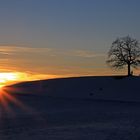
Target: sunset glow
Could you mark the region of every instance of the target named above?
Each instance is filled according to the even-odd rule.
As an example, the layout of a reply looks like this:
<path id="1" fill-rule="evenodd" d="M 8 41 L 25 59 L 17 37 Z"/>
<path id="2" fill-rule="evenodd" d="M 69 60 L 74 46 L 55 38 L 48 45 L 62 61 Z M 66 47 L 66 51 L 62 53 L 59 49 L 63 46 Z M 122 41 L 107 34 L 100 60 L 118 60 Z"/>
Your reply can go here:
<path id="1" fill-rule="evenodd" d="M 12 72 L 14 73 L 10 72 L 9 73 L 7 72 L 3 73 L 0 73 L 0 87 L 2 87 L 11 83 L 14 82 L 23 80 L 22 77 L 23 79 L 23 74 L 22 73 L 18 73 L 14 72 L 16 73 Z"/>
<path id="2" fill-rule="evenodd" d="M 16 73 L 0 73 L 0 82 L 4 82 L 9 81 L 16 80 L 18 76 Z"/>
<path id="3" fill-rule="evenodd" d="M 8 86 L 7 85 L 19 82 L 26 81 L 31 81 L 43 79 L 49 79 L 53 78 L 64 77 L 60 75 L 56 76 L 58 75 L 54 75 L 40 74 L 31 73 L 21 72 L 1 72 L 0 75 L 0 88 L 4 86 Z"/>

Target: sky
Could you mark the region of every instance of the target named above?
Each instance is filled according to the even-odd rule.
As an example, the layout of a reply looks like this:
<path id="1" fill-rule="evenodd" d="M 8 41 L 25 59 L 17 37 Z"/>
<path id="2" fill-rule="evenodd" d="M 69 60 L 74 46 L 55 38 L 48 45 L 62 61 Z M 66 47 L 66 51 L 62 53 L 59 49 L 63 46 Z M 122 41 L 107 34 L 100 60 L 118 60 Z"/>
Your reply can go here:
<path id="1" fill-rule="evenodd" d="M 125 71 L 115 71 L 109 68 L 106 64 L 107 53 L 110 48 L 112 43 L 117 37 L 121 37 L 129 35 L 138 40 L 140 39 L 140 32 L 139 30 L 140 20 L 139 16 L 140 12 L 140 0 L 0 0 L 0 72 L 18 72 L 27 75 L 22 78 L 31 79 L 41 79 L 59 77 L 75 76 L 94 75 L 107 75 L 125 73 Z M 136 73 L 140 73 L 138 69 Z"/>

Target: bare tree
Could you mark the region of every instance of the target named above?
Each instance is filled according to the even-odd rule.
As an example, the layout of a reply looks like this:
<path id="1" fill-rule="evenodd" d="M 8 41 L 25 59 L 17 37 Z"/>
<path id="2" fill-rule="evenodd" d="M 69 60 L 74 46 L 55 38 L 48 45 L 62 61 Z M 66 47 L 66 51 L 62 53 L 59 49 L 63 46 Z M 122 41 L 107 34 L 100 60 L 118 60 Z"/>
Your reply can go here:
<path id="1" fill-rule="evenodd" d="M 108 57 L 107 61 L 106 61 L 108 65 L 112 67 L 117 69 L 121 69 L 127 67 L 128 71 L 128 75 L 129 77 L 132 73 L 131 72 L 131 67 L 136 68 L 139 66 L 140 66 L 140 49 L 139 42 L 135 39 L 134 39 L 129 36 L 125 36 L 127 37 L 118 38 L 113 42 L 111 47 L 108 53 Z"/>

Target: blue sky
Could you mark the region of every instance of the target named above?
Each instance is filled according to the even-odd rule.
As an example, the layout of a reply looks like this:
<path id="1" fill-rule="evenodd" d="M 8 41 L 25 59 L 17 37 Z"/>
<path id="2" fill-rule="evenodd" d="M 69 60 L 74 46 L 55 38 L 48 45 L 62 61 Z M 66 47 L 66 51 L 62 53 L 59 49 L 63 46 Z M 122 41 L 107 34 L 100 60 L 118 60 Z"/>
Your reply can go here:
<path id="1" fill-rule="evenodd" d="M 139 16 L 140 12 L 140 0 L 0 0 L 0 48 L 5 52 L 0 54 L 1 62 L 1 69 L 11 69 L 11 71 L 26 71 L 32 73 L 44 74 L 67 75 L 89 75 L 103 74 L 103 71 L 108 74 L 110 72 L 105 63 L 106 54 L 110 47 L 112 42 L 118 37 L 129 35 L 139 40 L 140 38 L 140 34 L 139 30 L 140 20 Z M 18 49 L 15 54 L 15 51 L 18 47 L 23 49 Z M 7 52 L 9 47 L 11 52 Z M 37 54 L 36 50 L 43 50 L 38 52 Z M 26 51 L 22 48 L 27 48 Z M 9 55 L 4 55 L 6 53 Z"/>

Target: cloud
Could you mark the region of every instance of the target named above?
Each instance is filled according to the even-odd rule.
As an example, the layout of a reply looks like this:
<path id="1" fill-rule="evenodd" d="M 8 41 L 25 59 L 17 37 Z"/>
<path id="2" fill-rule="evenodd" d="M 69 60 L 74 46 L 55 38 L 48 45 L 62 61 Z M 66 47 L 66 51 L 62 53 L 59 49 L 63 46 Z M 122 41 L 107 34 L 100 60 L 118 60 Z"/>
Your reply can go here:
<path id="1" fill-rule="evenodd" d="M 22 52 L 23 54 L 23 52 L 26 53 L 38 53 L 49 52 L 53 49 L 45 47 L 44 48 L 42 47 L 37 47 L 39 48 L 35 47 L 31 47 L 16 45 L 18 46 L 14 45 L 16 46 L 12 45 L 8 45 L 4 46 L 5 45 L 0 45 L 0 54 L 7 54 L 8 55 Z"/>
<path id="2" fill-rule="evenodd" d="M 29 73 L 27 72 L 29 71 L 37 73 L 36 76 L 32 76 L 36 78 L 41 77 L 41 78 L 46 77 L 56 77 L 56 75 L 60 75 L 58 76 L 64 75 L 68 76 L 80 74 L 85 75 L 87 75 L 87 73 L 93 73 L 94 68 L 99 67 L 97 68 L 104 67 L 104 58 L 105 54 L 87 50 L 81 49 L 78 50 L 61 48 L 56 48 L 40 47 L 35 47 L 24 45 L 0 45 L 0 59 L 1 63 L 0 67 L 1 69 L 0 71 L 17 71 Z M 93 72 L 89 72 L 90 69 Z"/>
<path id="3" fill-rule="evenodd" d="M 62 56 L 73 56 L 86 58 L 101 57 L 106 55 L 102 53 L 97 53 L 93 51 L 85 50 L 76 50 L 62 49 L 62 48 L 60 49 L 44 47 L 34 47 L 23 45 L 0 45 L 0 55 L 14 55 L 22 53 L 23 55 L 23 53 L 34 54 L 45 54 L 56 57 L 61 55 Z"/>
<path id="4" fill-rule="evenodd" d="M 100 57 L 105 56 L 105 54 L 100 53 L 96 53 L 92 51 L 82 50 L 76 50 L 74 53 L 74 55 L 80 57 L 87 58 Z"/>

